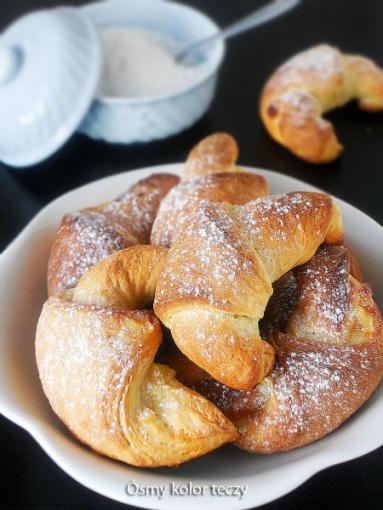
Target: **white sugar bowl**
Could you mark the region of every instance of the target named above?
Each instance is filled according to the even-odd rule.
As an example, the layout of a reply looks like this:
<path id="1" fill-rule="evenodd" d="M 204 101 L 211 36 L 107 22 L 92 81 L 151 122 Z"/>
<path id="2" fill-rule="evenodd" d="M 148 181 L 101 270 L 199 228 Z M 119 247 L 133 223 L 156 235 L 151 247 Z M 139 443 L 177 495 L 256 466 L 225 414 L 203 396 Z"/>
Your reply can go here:
<path id="1" fill-rule="evenodd" d="M 224 42 L 218 42 L 204 53 L 204 63 L 194 81 L 187 81 L 173 93 L 148 97 L 98 97 L 106 58 L 113 58 L 113 53 L 104 52 L 100 34 L 103 29 L 133 27 L 166 35 L 181 46 L 213 34 L 218 30 L 217 25 L 205 15 L 187 6 L 164 0 L 106 0 L 77 8 L 65 7 L 33 12 L 17 20 L 0 35 L 0 161 L 16 167 L 30 166 L 47 158 L 60 148 L 77 129 L 91 137 L 115 143 L 145 142 L 170 136 L 192 125 L 207 111 L 214 96 L 218 69 L 224 55 Z M 170 73 L 162 75 L 169 80 Z"/>
<path id="2" fill-rule="evenodd" d="M 131 98 L 96 97 L 80 129 L 84 133 L 94 138 L 116 143 L 146 142 L 167 137 L 182 131 L 193 124 L 204 115 L 209 108 L 215 93 L 218 70 L 224 56 L 224 43 L 220 41 L 206 52 L 206 60 L 203 71 L 198 80 L 191 85 L 171 94 L 149 97 Z M 185 45 L 215 33 L 219 30 L 218 26 L 206 15 L 190 7 L 165 0 L 108 0 L 84 6 L 81 10 L 93 23 L 99 29 L 114 26 L 137 26 L 147 29 L 163 32 L 171 36 L 181 45 Z"/>

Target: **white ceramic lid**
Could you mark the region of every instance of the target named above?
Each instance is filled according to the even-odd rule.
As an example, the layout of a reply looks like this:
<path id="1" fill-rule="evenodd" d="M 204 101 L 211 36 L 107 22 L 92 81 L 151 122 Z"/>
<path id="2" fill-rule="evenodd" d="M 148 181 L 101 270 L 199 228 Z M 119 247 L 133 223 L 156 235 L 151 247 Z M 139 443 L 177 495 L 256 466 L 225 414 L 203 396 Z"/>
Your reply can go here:
<path id="1" fill-rule="evenodd" d="M 8 28 L 0 37 L 0 160 L 12 166 L 28 166 L 43 160 L 55 152 L 69 138 L 79 125 L 87 112 L 95 94 L 99 78 L 101 63 L 101 52 L 96 31 L 92 24 L 85 15 L 75 8 L 59 8 L 45 11 L 40 11 L 24 16 Z"/>

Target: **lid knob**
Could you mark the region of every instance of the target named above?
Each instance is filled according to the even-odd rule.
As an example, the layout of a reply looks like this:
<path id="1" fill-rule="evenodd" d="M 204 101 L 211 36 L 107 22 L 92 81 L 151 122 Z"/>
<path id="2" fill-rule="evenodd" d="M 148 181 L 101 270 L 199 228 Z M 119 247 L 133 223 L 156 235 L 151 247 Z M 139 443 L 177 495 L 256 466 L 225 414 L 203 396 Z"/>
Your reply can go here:
<path id="1" fill-rule="evenodd" d="M 20 67 L 21 61 L 21 51 L 14 47 L 9 47 L 4 45 L 0 45 L 0 86 L 4 85 L 8 82 L 15 77 Z"/>

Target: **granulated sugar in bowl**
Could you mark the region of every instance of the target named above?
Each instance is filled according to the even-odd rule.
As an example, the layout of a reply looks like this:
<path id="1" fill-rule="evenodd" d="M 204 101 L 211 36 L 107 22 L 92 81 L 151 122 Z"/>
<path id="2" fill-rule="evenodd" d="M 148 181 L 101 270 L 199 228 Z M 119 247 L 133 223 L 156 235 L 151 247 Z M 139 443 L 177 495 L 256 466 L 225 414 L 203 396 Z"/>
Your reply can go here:
<path id="1" fill-rule="evenodd" d="M 111 27 L 100 30 L 103 56 L 103 62 L 98 94 L 107 97 L 134 98 L 161 95 L 175 93 L 191 85 L 195 84 L 202 75 L 205 69 L 204 60 L 198 65 L 189 66 L 176 63 L 174 56 L 181 45 L 174 39 L 168 35 L 158 31 L 144 29 L 139 27 Z"/>
<path id="2" fill-rule="evenodd" d="M 84 133 L 94 138 L 116 143 L 146 142 L 167 137 L 183 130 L 192 125 L 207 112 L 215 94 L 219 67 L 224 57 L 224 44 L 221 40 L 204 52 L 202 62 L 192 67 L 175 63 L 174 52 L 193 42 L 216 33 L 219 29 L 215 22 L 201 12 L 185 5 L 157 0 L 126 1 L 122 0 L 110 0 L 87 5 L 80 10 L 93 22 L 100 34 L 102 57 L 102 69 L 97 96 L 80 129 Z"/>

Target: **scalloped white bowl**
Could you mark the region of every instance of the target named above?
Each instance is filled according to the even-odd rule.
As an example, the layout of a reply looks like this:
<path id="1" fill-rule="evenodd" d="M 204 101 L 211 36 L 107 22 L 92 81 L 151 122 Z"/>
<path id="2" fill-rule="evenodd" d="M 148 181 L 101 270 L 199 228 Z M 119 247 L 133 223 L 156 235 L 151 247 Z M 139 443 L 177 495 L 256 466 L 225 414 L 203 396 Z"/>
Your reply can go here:
<path id="1" fill-rule="evenodd" d="M 113 198 L 139 179 L 155 172 L 181 172 L 183 164 L 153 167 L 121 174 L 86 185 L 59 198 L 43 209 L 0 256 L 0 350 L 0 412 L 29 432 L 53 460 L 72 477 L 87 487 L 112 499 L 143 508 L 168 510 L 182 505 L 183 510 L 201 509 L 240 510 L 256 507 L 284 495 L 324 468 L 358 457 L 371 451 L 383 444 L 381 429 L 383 417 L 383 393 L 382 385 L 362 409 L 336 431 L 320 441 L 292 452 L 267 456 L 254 455 L 229 447 L 188 463 L 177 469 L 139 469 L 99 456 L 80 444 L 70 435 L 51 410 L 41 388 L 34 359 L 34 331 L 41 307 L 46 298 L 45 277 L 48 255 L 54 234 L 62 215 L 66 212 Z M 372 282 L 376 300 L 383 307 L 383 229 L 373 220 L 352 206 L 338 199 L 342 210 L 348 243 L 353 249 L 360 262 L 366 281 Z M 169 489 L 161 499 L 150 496 L 127 496 L 125 486 L 130 480 L 142 485 L 163 485 L 191 483 L 203 486 L 214 484 L 230 485 L 237 484 L 248 485 L 245 498 L 210 496 L 169 496 Z M 264 170 L 255 171 L 266 177 L 273 193 L 297 190 L 319 191 L 314 187 L 284 175 Z"/>

